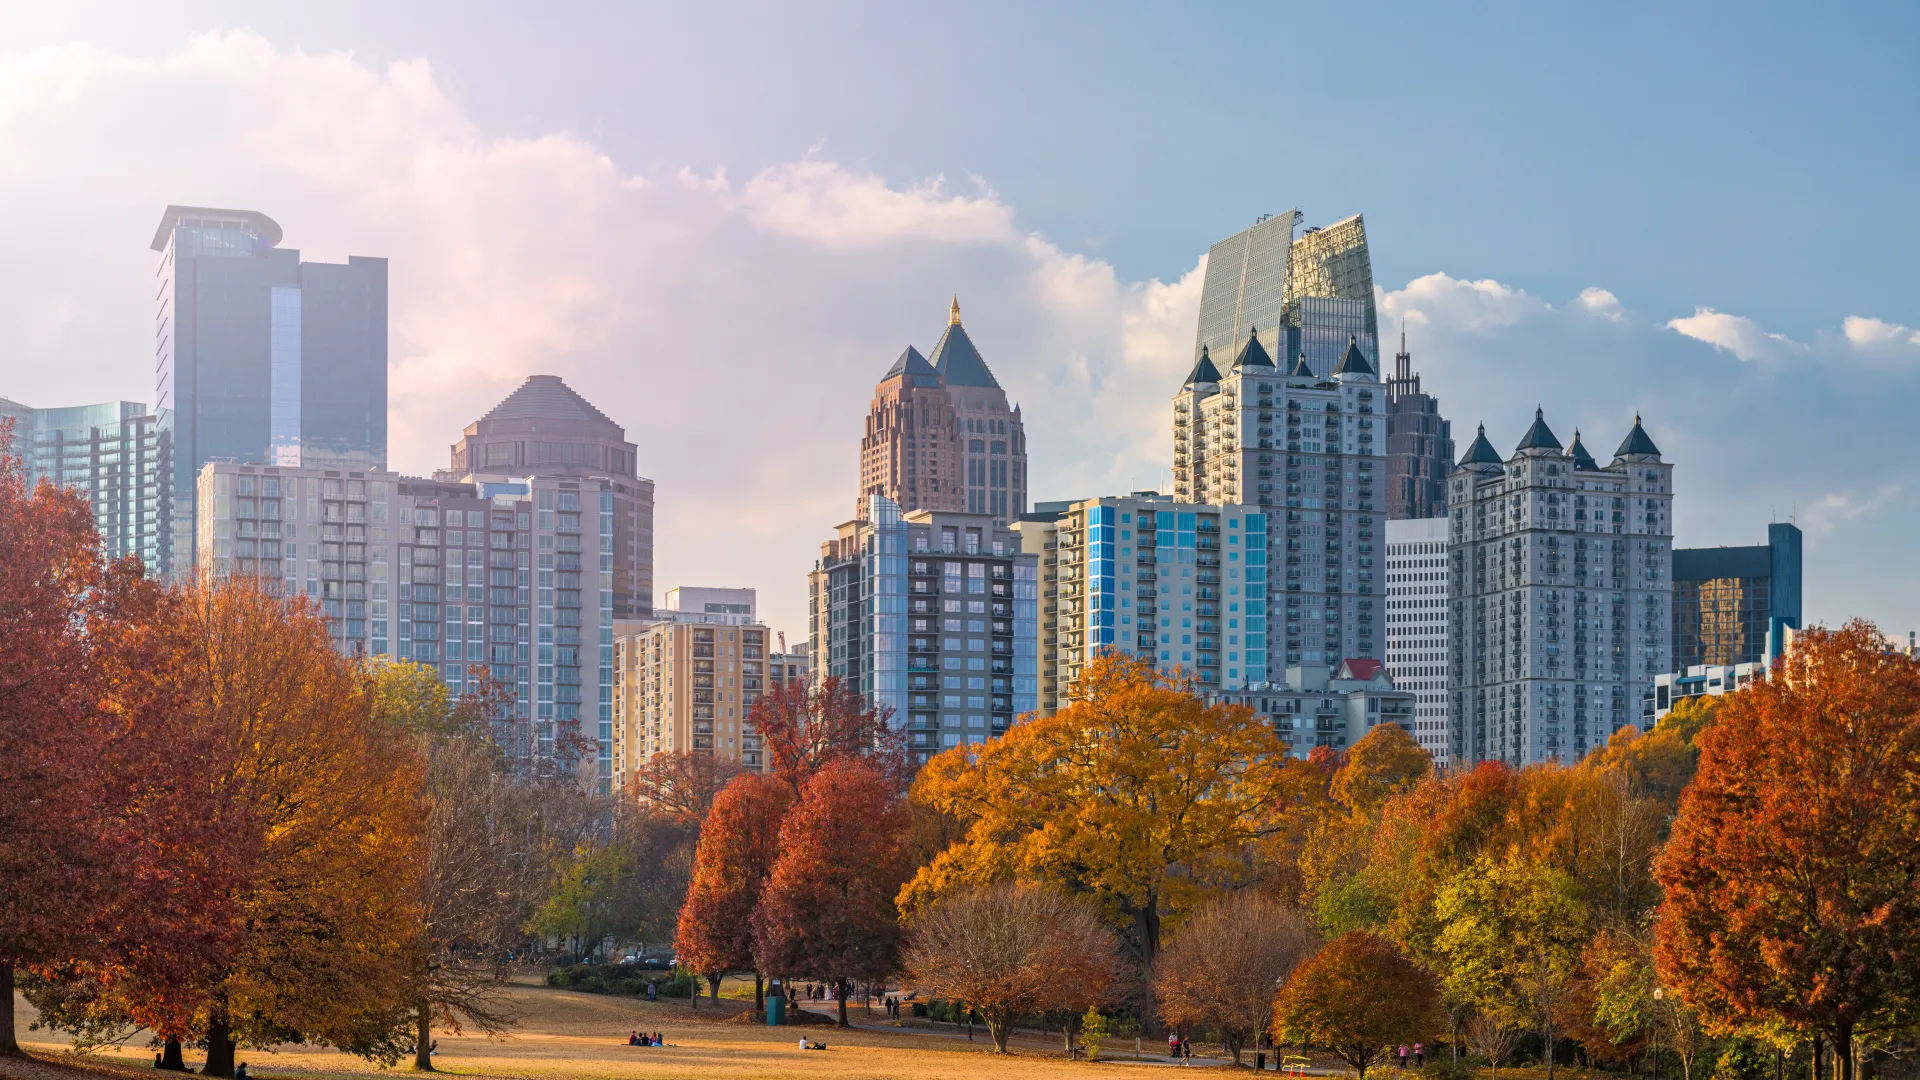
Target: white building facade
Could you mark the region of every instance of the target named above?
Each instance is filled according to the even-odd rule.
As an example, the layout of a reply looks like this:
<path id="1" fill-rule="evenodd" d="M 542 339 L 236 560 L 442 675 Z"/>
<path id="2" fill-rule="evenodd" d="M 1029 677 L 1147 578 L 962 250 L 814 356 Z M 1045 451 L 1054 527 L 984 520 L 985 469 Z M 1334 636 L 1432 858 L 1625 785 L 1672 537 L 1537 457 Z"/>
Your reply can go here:
<path id="1" fill-rule="evenodd" d="M 1615 729 L 1638 722 L 1644 689 L 1672 666 L 1672 470 L 1637 419 L 1609 466 L 1599 467 L 1578 438 L 1564 450 L 1539 413 L 1512 456 L 1503 462 L 1487 441 L 1483 427 L 1449 480 L 1449 660 L 1452 756 L 1465 764 L 1493 758 L 1517 765 L 1556 759 L 1575 760 L 1606 740 Z"/>
<path id="2" fill-rule="evenodd" d="M 1386 526 L 1386 670 L 1396 687 L 1414 692 L 1416 701 L 1411 733 L 1439 764 L 1450 762 L 1454 756 L 1450 735 L 1448 679 L 1448 517 L 1390 520 Z"/>

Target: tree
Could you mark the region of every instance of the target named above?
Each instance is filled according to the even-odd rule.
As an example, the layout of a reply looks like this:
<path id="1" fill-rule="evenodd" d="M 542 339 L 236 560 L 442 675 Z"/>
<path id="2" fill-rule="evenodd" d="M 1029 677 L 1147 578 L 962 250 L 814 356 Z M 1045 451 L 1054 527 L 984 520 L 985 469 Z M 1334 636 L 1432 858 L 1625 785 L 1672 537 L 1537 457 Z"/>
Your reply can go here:
<path id="1" fill-rule="evenodd" d="M 94 749 L 101 732 L 90 695 L 93 673 L 86 632 L 103 572 L 91 512 L 84 497 L 46 482 L 30 489 L 19 457 L 13 453 L 11 420 L 0 429 L 0 1053 L 18 1054 L 13 1021 L 14 969 L 88 955 L 93 948 L 85 915 L 112 891 L 104 878 L 113 861 L 94 825 L 99 801 L 110 789 L 97 769 Z"/>
<path id="2" fill-rule="evenodd" d="M 1270 727 L 1244 708 L 1205 704 L 1186 684 L 1155 670 L 1150 661 L 1109 654 L 1090 663 L 1069 704 L 1050 717 L 1029 719 L 990 743 L 953 749 L 929 761 L 914 784 L 912 799 L 959 819 L 967 833 L 921 869 L 901 895 L 902 907 L 915 910 L 968 885 L 1015 878 L 1090 895 L 1125 936 L 1142 971 L 1159 952 L 1161 919 L 1193 907 L 1216 882 L 1232 882 L 1246 874 L 1250 847 L 1279 830 L 1281 816 L 1320 781 L 1312 767 L 1291 758 Z"/>
<path id="3" fill-rule="evenodd" d="M 1768 678 L 1723 698 L 1715 722 L 1700 734 L 1701 759 L 1655 873 L 1666 893 L 1657 927 L 1656 956 L 1661 975 L 1710 1026 L 1721 1028 L 1774 1021 L 1823 1036 L 1834 1046 L 1841 1080 L 1853 1080 L 1855 1038 L 1891 1033 L 1920 1005 L 1920 835 L 1920 663 L 1887 649 L 1876 628 L 1858 620 L 1838 630 L 1806 630 Z"/>
<path id="4" fill-rule="evenodd" d="M 843 756 L 822 765 L 802 787 L 798 805 L 781 826 L 778 856 L 753 919 L 758 967 L 764 971 L 809 977 L 837 984 L 840 1026 L 847 1026 L 846 994 L 851 982 L 882 978 L 895 969 L 901 932 L 894 900 L 905 877 L 899 838 L 907 820 L 895 785 L 870 763 Z"/>
<path id="5" fill-rule="evenodd" d="M 778 856 L 781 824 L 794 798 L 786 785 L 774 777 L 749 773 L 731 780 L 713 801 L 700 836 L 690 888 L 677 921 L 677 945 L 684 964 L 708 976 L 716 1000 L 719 980 L 727 972 L 755 967 L 753 918 Z M 764 1008 L 763 985 L 756 971 L 756 1008 Z"/>
<path id="6" fill-rule="evenodd" d="M 1357 813 L 1371 813 L 1389 798 L 1404 793 L 1432 773 L 1432 761 L 1427 751 L 1420 747 L 1406 730 L 1397 724 L 1383 723 L 1374 727 L 1345 753 L 1343 762 L 1334 775 L 1331 792 L 1335 799 Z"/>
<path id="7" fill-rule="evenodd" d="M 1439 989 L 1432 975 L 1384 938 L 1366 931 L 1353 931 L 1343 935 L 1295 969 L 1274 1002 L 1273 1035 L 1282 1044 L 1319 1046 L 1336 1054 L 1354 1068 L 1362 1080 L 1368 1067 L 1395 1045 L 1427 1040 L 1445 1026 L 1438 1009 Z"/>
<path id="8" fill-rule="evenodd" d="M 707 753 L 672 751 L 653 754 L 629 775 L 627 791 L 643 808 L 698 827 L 707 817 L 719 794 L 742 770 L 737 762 Z"/>
<path id="9" fill-rule="evenodd" d="M 1466 1027 L 1467 1042 L 1471 1049 L 1488 1059 L 1491 1075 L 1496 1080 L 1498 1067 L 1511 1052 L 1514 1044 L 1515 1028 L 1505 1019 L 1497 1015 L 1481 1014 L 1469 1020 Z"/>
<path id="10" fill-rule="evenodd" d="M 1217 1030 L 1237 1066 L 1246 1045 L 1270 1023 L 1274 992 L 1320 944 L 1300 914 L 1249 889 L 1208 903 L 1189 915 L 1155 964 L 1153 980 L 1162 1019 L 1172 1026 Z"/>
<path id="11" fill-rule="evenodd" d="M 1528 1021 L 1540 1032 L 1550 1080 L 1553 1074 L 1556 1024 L 1566 1009 L 1587 937 L 1587 913 L 1578 900 L 1572 878 L 1558 869 L 1516 852 L 1498 861 L 1483 856 L 1472 869 L 1458 875 L 1441 890 L 1436 913 L 1444 926 L 1434 945 L 1446 961 L 1444 977 L 1450 992 L 1480 1010 L 1516 1026 Z"/>
<path id="12" fill-rule="evenodd" d="M 768 773 L 784 781 L 797 800 L 813 774 L 831 762 L 844 758 L 862 758 L 902 791 L 913 774 L 905 750 L 904 733 L 890 728 L 891 710 L 871 708 L 856 690 L 834 676 L 815 686 L 792 683 L 769 690 L 754 705 L 747 717 L 761 737 L 768 765 Z"/>
<path id="13" fill-rule="evenodd" d="M 1005 882 L 963 889 L 910 916 L 904 965 L 916 988 L 930 995 L 960 1002 L 982 1015 L 998 1053 L 1005 1053 L 1016 1020 L 1023 1014 L 1084 1010 L 1100 1002 L 1116 978 L 1116 943 L 1112 933 L 1088 904 L 1046 886 Z"/>

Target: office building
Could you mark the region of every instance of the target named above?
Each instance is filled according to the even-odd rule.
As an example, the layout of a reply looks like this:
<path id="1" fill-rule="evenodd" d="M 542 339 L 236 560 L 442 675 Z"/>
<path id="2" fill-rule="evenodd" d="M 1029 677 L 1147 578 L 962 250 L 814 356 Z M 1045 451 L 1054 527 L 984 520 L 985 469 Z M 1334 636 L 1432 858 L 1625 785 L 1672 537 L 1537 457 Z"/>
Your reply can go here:
<path id="1" fill-rule="evenodd" d="M 1386 670 L 1396 687 L 1414 693 L 1415 706 L 1410 733 L 1442 766 L 1453 759 L 1448 687 L 1448 521 L 1447 517 L 1389 520 L 1386 525 Z"/>
<path id="2" fill-rule="evenodd" d="M 1378 660 L 1350 659 L 1335 665 L 1302 665 L 1289 668 L 1284 679 L 1276 679 L 1258 687 L 1206 693 L 1207 701 L 1244 706 L 1267 720 L 1294 757 L 1307 758 L 1317 747 L 1337 751 L 1348 749 L 1381 723 L 1393 723 L 1411 731 L 1415 707 L 1415 694 L 1395 685 Z"/>
<path id="3" fill-rule="evenodd" d="M 1041 666 L 1050 680 L 1040 690 L 1043 713 L 1059 708 L 1092 659 L 1107 652 L 1138 656 L 1169 672 L 1191 677 L 1202 689 L 1235 690 L 1267 682 L 1267 602 L 1268 514 L 1258 506 L 1179 503 L 1152 491 L 1074 501 L 1049 522 L 1023 518 L 1017 529 L 1025 549 L 1040 559 L 1054 557 L 1052 581 L 1043 580 L 1041 625 L 1054 644 Z"/>
<path id="4" fill-rule="evenodd" d="M 461 439 L 451 446 L 451 468 L 435 473 L 435 479 L 476 484 L 484 489 L 525 476 L 590 479 L 613 500 L 610 510 L 596 523 L 613 531 L 602 539 L 598 570 L 609 582 L 615 619 L 649 620 L 653 607 L 653 537 L 654 483 L 637 472 L 637 447 L 626 439 L 624 430 L 556 376 L 534 375 L 486 414 L 465 428 Z"/>
<path id="5" fill-rule="evenodd" d="M 1002 526 L 1018 518 L 1026 509 L 1027 454 L 1020 408 L 1012 406 L 961 323 L 957 297 L 949 310 L 949 324 L 927 359 L 909 345 L 877 384 L 861 442 L 861 486 L 855 514 L 864 513 L 872 496 L 885 497 L 909 513 L 918 509 L 991 515 Z"/>
<path id="6" fill-rule="evenodd" d="M 14 420 L 12 451 L 21 459 L 30 485 L 42 478 L 85 495 L 90 503 L 104 553 L 110 560 L 132 555 L 142 560 L 149 574 L 164 575 L 171 569 L 164 557 L 170 547 L 170 501 L 166 496 L 170 446 L 155 417 L 143 404 L 123 401 L 86 406 L 36 409 L 0 397 L 0 420 Z"/>
<path id="7" fill-rule="evenodd" d="M 1058 671 L 1059 663 L 1059 607 L 1060 561 L 1058 546 L 1058 523 L 1072 504 L 1072 500 L 1036 503 L 1032 513 L 1022 515 L 1011 526 L 1025 552 L 1035 556 L 1037 563 L 1039 610 L 1038 628 L 1038 687 L 1037 708 L 1042 715 L 1052 715 L 1060 706 Z"/>
<path id="8" fill-rule="evenodd" d="M 299 250 L 280 248 L 281 227 L 257 211 L 168 206 L 151 245 L 160 255 L 156 309 L 156 423 L 171 449 L 169 536 L 163 539 L 160 560 L 179 574 L 189 570 L 199 528 L 194 519 L 197 477 L 208 462 L 262 462 L 281 466 L 363 471 L 385 469 L 387 453 L 387 390 L 388 268 L 386 259 L 353 256 L 344 264 L 302 262 Z"/>
<path id="9" fill-rule="evenodd" d="M 1637 418 L 1607 467 L 1599 467 L 1578 436 L 1564 450 L 1538 410 L 1534 422 L 1504 463 L 1481 430 L 1450 478 L 1449 682 L 1452 756 L 1467 763 L 1496 758 L 1517 765 L 1554 759 L 1575 760 L 1639 717 L 1643 689 L 1672 667 L 1672 471 Z"/>
<path id="10" fill-rule="evenodd" d="M 1203 287 L 1195 350 L 1219 358 L 1233 355 L 1250 334 L 1257 334 L 1265 353 L 1289 371 L 1303 359 L 1310 374 L 1327 376 L 1342 360 L 1351 341 L 1377 370 L 1377 315 L 1364 222 L 1358 214 L 1325 227 L 1309 227 L 1294 236 L 1304 216 L 1296 209 L 1263 217 L 1247 230 L 1212 245 Z"/>
<path id="11" fill-rule="evenodd" d="M 676 622 L 742 626 L 756 623 L 757 591 L 751 588 L 720 588 L 679 586 L 666 591 L 662 603 L 655 608 L 654 618 Z"/>
<path id="12" fill-rule="evenodd" d="M 804 686 L 805 667 L 770 651 L 771 632 L 762 624 L 700 623 L 662 619 L 616 637 L 613 774 L 615 790 L 626 788 L 633 772 L 658 753 L 696 754 L 735 764 L 751 771 L 764 771 L 768 763 L 751 715 L 757 702 L 767 693 L 787 685 Z"/>
<path id="13" fill-rule="evenodd" d="M 1769 663 L 1777 653 L 1783 629 L 1801 626 L 1801 531 L 1792 523 L 1773 523 L 1768 526 L 1768 544 L 1756 546 L 1674 549 L 1672 561 L 1674 600 L 1673 642 L 1675 668 Z"/>
<path id="14" fill-rule="evenodd" d="M 1692 666 L 1678 671 L 1657 675 L 1644 702 L 1642 728 L 1649 728 L 1668 715 L 1680 702 L 1690 698 L 1726 695 L 1766 678 L 1769 670 L 1769 662 L 1743 662 L 1735 665 L 1717 664 Z"/>
<path id="15" fill-rule="evenodd" d="M 1435 397 L 1422 391 L 1420 375 L 1413 372 L 1403 333 L 1393 376 L 1387 380 L 1386 489 L 1387 512 L 1390 519 L 1445 518 L 1447 481 L 1453 466 L 1455 450 L 1449 422 L 1440 416 Z"/>
<path id="16" fill-rule="evenodd" d="M 922 510 L 902 514 L 892 500 L 872 495 L 866 516 L 839 526 L 835 539 L 825 542 L 809 581 L 810 674 L 816 683 L 837 678 L 907 731 L 911 754 L 920 764 L 942 749 L 999 735 L 1037 706 L 1037 557 L 1022 550 L 1020 536 L 988 515 Z"/>
<path id="17" fill-rule="evenodd" d="M 1268 559 L 1274 624 L 1265 663 L 1274 670 L 1297 664 L 1335 664 L 1345 658 L 1383 658 L 1381 556 L 1385 541 L 1384 442 L 1385 392 L 1372 366 L 1351 338 L 1343 361 L 1326 378 L 1312 374 L 1301 360 L 1287 373 L 1277 368 L 1255 332 L 1249 332 L 1222 373 L 1206 348 L 1174 402 L 1174 499 L 1181 503 L 1258 506 L 1270 519 Z"/>

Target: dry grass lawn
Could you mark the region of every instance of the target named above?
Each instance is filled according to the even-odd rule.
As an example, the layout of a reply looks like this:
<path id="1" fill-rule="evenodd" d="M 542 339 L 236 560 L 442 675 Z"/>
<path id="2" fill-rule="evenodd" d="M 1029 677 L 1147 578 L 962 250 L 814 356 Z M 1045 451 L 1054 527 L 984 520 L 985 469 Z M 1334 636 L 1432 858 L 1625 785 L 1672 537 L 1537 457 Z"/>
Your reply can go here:
<path id="1" fill-rule="evenodd" d="M 1112 1070 L 1118 1066 L 1064 1061 L 1057 1039 L 1018 1038 L 1013 1057 L 993 1056 L 983 1028 L 975 1041 L 917 1030 L 862 1031 L 820 1026 L 774 1028 L 730 1021 L 751 1004 L 722 999 L 718 1013 L 704 1002 L 696 1013 L 682 1001 L 658 1003 L 520 984 L 508 991 L 520 1016 L 519 1030 L 504 1040 L 440 1033 L 437 1066 L 448 1075 L 583 1080 L 599 1078 L 911 1078 L 915 1080 L 966 1080 L 1052 1076 Z M 271 1051 L 243 1050 L 240 1056 L 257 1077 L 357 1078 L 383 1071 L 378 1066 L 334 1051 L 288 1046 Z M 143 1035 L 130 1040 L 125 1050 L 102 1050 L 81 1060 L 113 1080 L 136 1069 L 151 1080 L 153 1055 Z M 34 1013 L 17 998 L 18 1036 L 24 1048 L 44 1061 L 62 1057 L 69 1047 L 59 1034 L 26 1029 Z M 10 1066 L 0 1058 L 0 1077 L 16 1080 L 72 1080 L 73 1072 Z M 662 1048 L 629 1047 L 624 1043 L 631 1030 L 661 1031 L 669 1045 Z M 799 1033 L 829 1044 L 826 1052 L 798 1050 Z M 869 1021 L 856 1004 L 849 1008 L 852 1022 L 885 1023 L 878 1007 Z M 197 1055 L 189 1050 L 188 1063 L 197 1065 Z M 1121 1058 L 1132 1056 L 1130 1039 Z M 405 1061 L 394 1072 L 410 1071 Z"/>

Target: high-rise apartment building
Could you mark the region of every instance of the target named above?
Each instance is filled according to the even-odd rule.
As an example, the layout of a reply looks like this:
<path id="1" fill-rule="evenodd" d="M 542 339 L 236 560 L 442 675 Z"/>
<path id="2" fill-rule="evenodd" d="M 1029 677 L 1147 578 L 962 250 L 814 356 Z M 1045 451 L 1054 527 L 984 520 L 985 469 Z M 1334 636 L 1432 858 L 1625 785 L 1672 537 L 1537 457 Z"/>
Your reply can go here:
<path id="1" fill-rule="evenodd" d="M 660 605 L 656 606 L 654 616 L 659 619 L 678 622 L 744 626 L 757 623 L 757 592 L 751 588 L 723 588 L 679 586 L 666 591 Z"/>
<path id="2" fill-rule="evenodd" d="M 825 543 L 809 580 L 810 666 L 813 680 L 839 679 L 906 729 L 912 756 L 921 763 L 941 749 L 1005 733 L 1019 715 L 1037 708 L 1037 557 L 1022 550 L 1020 536 L 988 515 L 922 510 L 902 514 L 889 498 L 871 496 L 865 517 L 841 525 L 835 538 Z"/>
<path id="3" fill-rule="evenodd" d="M 1610 465 L 1600 468 L 1576 436 L 1564 450 L 1539 411 L 1512 456 L 1503 463 L 1481 430 L 1451 477 L 1449 504 L 1449 680 L 1452 754 L 1466 763 L 1495 758 L 1517 765 L 1558 758 L 1577 759 L 1639 716 L 1643 692 L 1659 674 L 1673 670 L 1672 471 L 1637 418 Z"/>
<path id="4" fill-rule="evenodd" d="M 1410 733 L 1440 764 L 1453 759 L 1448 711 L 1448 518 L 1436 517 L 1390 520 L 1386 523 L 1386 670 L 1395 685 L 1416 695 Z"/>
<path id="5" fill-rule="evenodd" d="M 1237 690 L 1268 681 L 1268 514 L 1257 505 L 1180 503 L 1152 491 L 1074 501 L 1051 522 L 1023 520 L 1018 530 L 1027 551 L 1043 559 L 1051 553 L 1056 563 L 1053 585 L 1042 598 L 1041 625 L 1054 627 L 1052 653 L 1043 663 L 1052 683 L 1041 688 L 1044 712 L 1060 707 L 1090 661 L 1105 652 L 1139 656 L 1170 672 L 1185 673 L 1204 689 Z"/>
<path id="6" fill-rule="evenodd" d="M 105 556 L 115 559 L 129 555 L 141 558 L 149 574 L 162 575 L 170 569 L 163 556 L 169 546 L 170 499 L 166 498 L 170 445 L 157 420 L 142 404 L 124 401 L 85 406 L 37 409 L 0 398 L 0 419 L 14 420 L 12 451 L 23 462 L 30 484 L 43 478 L 84 495 L 90 502 Z"/>
<path id="7" fill-rule="evenodd" d="M 1285 679 L 1243 689 L 1205 693 L 1209 701 L 1242 706 L 1267 719 L 1275 733 L 1295 757 L 1306 759 L 1318 747 L 1338 751 L 1351 747 L 1381 723 L 1394 723 L 1411 732 L 1416 695 L 1395 684 L 1378 660 L 1351 659 L 1334 666 L 1306 665 L 1289 668 Z"/>
<path id="8" fill-rule="evenodd" d="M 1453 466 L 1455 450 L 1449 422 L 1440 416 L 1435 397 L 1422 391 L 1420 375 L 1413 372 L 1403 333 L 1393 376 L 1387 380 L 1386 493 L 1388 516 L 1393 519 L 1417 519 L 1445 517 L 1447 482 Z"/>
<path id="9" fill-rule="evenodd" d="M 1340 364 L 1327 376 L 1314 375 L 1302 360 L 1283 373 L 1251 329 L 1222 374 L 1206 347 L 1174 402 L 1174 498 L 1181 503 L 1258 506 L 1270 515 L 1268 559 L 1271 618 L 1266 666 L 1273 670 L 1297 664 L 1334 664 L 1345 658 L 1382 658 L 1380 557 L 1385 543 L 1384 441 L 1385 389 L 1353 338 Z"/>
<path id="10" fill-rule="evenodd" d="M 156 324 L 156 413 L 158 428 L 171 447 L 169 526 L 159 558 L 180 573 L 190 568 L 198 529 L 194 516 L 197 477 L 207 462 L 263 462 L 281 466 L 363 471 L 385 469 L 387 445 L 387 260 L 354 256 L 345 264 L 302 262 L 299 250 L 279 248 L 281 226 L 257 211 L 169 206 L 152 241 L 159 254 Z"/>
<path id="11" fill-rule="evenodd" d="M 752 723 L 751 711 L 764 694 L 787 685 L 804 685 L 804 667 L 770 651 L 772 635 L 763 624 L 697 623 L 662 619 L 616 637 L 613 774 L 615 791 L 627 786 L 631 774 L 655 754 L 672 752 L 707 756 L 761 772 L 766 768 L 764 749 Z"/>
<path id="12" fill-rule="evenodd" d="M 1027 456 L 1020 407 L 1011 404 L 962 325 L 956 297 L 950 309 L 948 326 L 927 359 L 909 345 L 877 384 L 861 442 L 860 484 L 855 514 L 865 513 L 871 496 L 886 497 L 907 512 L 920 509 L 989 515 L 1002 525 L 1017 519 L 1026 508 Z"/>
<path id="13" fill-rule="evenodd" d="M 624 429 L 554 375 L 534 375 L 480 419 L 466 426 L 461 439 L 451 447 L 452 468 L 436 473 L 436 479 L 474 483 L 483 488 L 524 476 L 592 478 L 612 497 L 611 513 L 598 522 L 613 529 L 602 541 L 598 568 L 612 594 L 613 617 L 626 620 L 650 619 L 653 607 L 653 482 L 637 473 L 637 447 L 626 439 Z"/>
<path id="14" fill-rule="evenodd" d="M 1673 630 L 1674 662 L 1677 670 L 1714 665 L 1766 664 L 1778 652 L 1783 628 L 1801 628 L 1801 531 L 1791 523 L 1769 524 L 1767 545 L 1673 550 L 1674 618 Z"/>
<path id="15" fill-rule="evenodd" d="M 1250 333 L 1256 333 L 1266 354 L 1289 371 L 1303 358 L 1310 374 L 1326 375 L 1339 365 L 1351 340 L 1371 364 L 1377 365 L 1377 315 L 1364 222 L 1358 214 L 1322 228 L 1310 227 L 1294 236 L 1304 216 L 1296 209 L 1264 217 L 1250 228 L 1212 246 L 1205 275 L 1195 349 L 1218 358 L 1235 354 Z"/>

